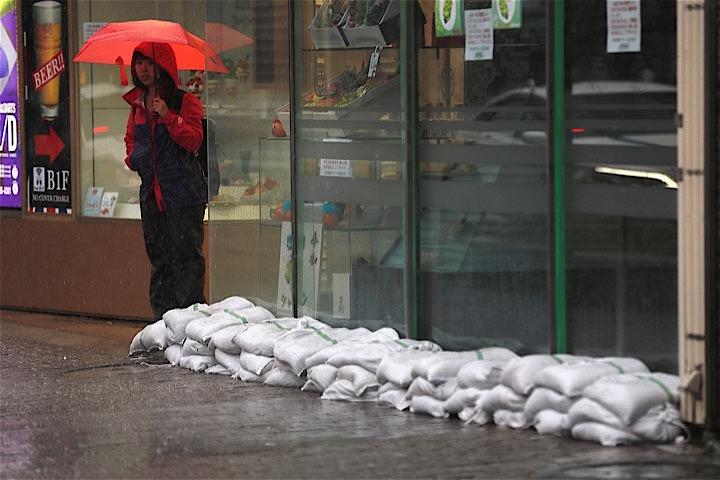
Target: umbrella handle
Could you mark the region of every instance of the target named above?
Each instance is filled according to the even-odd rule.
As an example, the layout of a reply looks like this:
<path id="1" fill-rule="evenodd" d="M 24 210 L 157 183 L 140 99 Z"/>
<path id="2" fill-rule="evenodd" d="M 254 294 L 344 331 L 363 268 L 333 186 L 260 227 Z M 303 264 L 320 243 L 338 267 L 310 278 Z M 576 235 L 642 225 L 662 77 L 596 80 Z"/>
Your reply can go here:
<path id="1" fill-rule="evenodd" d="M 120 74 L 120 85 L 122 86 L 126 86 L 128 85 L 128 81 L 127 74 L 126 74 L 124 62 L 121 56 L 117 56 L 115 63 L 119 66 Z"/>

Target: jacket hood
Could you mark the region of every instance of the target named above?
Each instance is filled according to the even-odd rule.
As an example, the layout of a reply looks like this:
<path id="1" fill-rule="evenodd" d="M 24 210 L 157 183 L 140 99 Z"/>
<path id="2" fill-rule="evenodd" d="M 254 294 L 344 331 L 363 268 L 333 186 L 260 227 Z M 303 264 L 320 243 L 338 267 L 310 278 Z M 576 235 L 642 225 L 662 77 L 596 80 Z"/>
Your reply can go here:
<path id="1" fill-rule="evenodd" d="M 156 66 L 162 68 L 173 80 L 176 87 L 179 85 L 179 80 L 176 59 L 173 51 L 169 44 L 165 43 L 143 42 L 134 49 L 133 56 L 135 52 L 139 52 L 149 58 L 154 60 Z M 131 70 L 133 82 L 136 86 L 142 85 L 137 76 L 133 64 Z"/>

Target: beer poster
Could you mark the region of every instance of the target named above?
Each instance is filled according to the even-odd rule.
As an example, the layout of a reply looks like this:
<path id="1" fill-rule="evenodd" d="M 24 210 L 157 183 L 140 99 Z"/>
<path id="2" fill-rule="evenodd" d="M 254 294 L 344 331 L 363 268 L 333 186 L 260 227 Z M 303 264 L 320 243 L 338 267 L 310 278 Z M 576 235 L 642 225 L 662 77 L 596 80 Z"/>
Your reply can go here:
<path id="1" fill-rule="evenodd" d="M 16 5 L 14 0 L 0 0 L 0 126 L 2 130 L 0 134 L 0 208 L 7 208 L 20 209 L 22 202 L 22 195 L 21 191 L 22 177 L 21 145 L 19 131 L 19 101 L 20 95 L 18 77 L 18 50 L 17 17 Z"/>
<path id="2" fill-rule="evenodd" d="M 25 114 L 28 206 L 30 211 L 61 214 L 70 214 L 72 202 L 70 149 L 68 143 L 70 132 L 69 99 L 69 77 L 67 39 L 67 0 L 62 0 L 22 1 L 23 26 L 26 44 L 25 84 L 26 104 Z"/>

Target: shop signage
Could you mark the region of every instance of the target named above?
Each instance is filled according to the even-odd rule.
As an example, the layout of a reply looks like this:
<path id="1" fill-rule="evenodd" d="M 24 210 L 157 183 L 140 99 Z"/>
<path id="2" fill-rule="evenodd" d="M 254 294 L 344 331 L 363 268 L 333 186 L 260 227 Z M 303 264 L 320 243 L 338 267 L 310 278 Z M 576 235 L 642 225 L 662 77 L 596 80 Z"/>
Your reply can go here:
<path id="1" fill-rule="evenodd" d="M 17 13 L 14 1 L 0 2 L 0 126 L 1 130 L 0 139 L 0 208 L 10 208 L 17 209 L 21 208 L 22 198 L 21 186 L 22 182 L 22 166 L 21 143 L 19 133 L 20 117 L 19 100 L 20 96 L 17 45 L 18 38 L 17 31 Z"/>
<path id="2" fill-rule="evenodd" d="M 353 175 L 352 168 L 352 164 L 350 160 L 336 159 L 324 159 L 320 159 L 320 176 L 341 177 L 351 178 Z"/>
<path id="3" fill-rule="evenodd" d="M 83 212 L 83 216 L 98 216 L 100 212 L 100 208 L 102 197 L 103 197 L 104 187 L 92 186 L 88 188 L 85 197 L 85 202 Z"/>
<path id="4" fill-rule="evenodd" d="M 437 37 L 461 36 L 463 33 L 463 4 L 462 0 L 435 0 L 435 29 Z"/>
<path id="5" fill-rule="evenodd" d="M 513 29 L 520 28 L 522 23 L 522 0 L 492 0 L 492 7 L 493 27 L 496 29 Z"/>
<path id="6" fill-rule="evenodd" d="M 492 18 L 491 9 L 479 9 L 475 10 L 465 10 L 465 61 L 486 60 L 492 60 L 494 44 Z"/>
<path id="7" fill-rule="evenodd" d="M 640 0 L 607 0 L 606 6 L 607 10 L 607 53 L 641 52 L 641 33 Z"/>
<path id="8" fill-rule="evenodd" d="M 25 79 L 25 100 L 26 162 L 28 170 L 28 207 L 30 211 L 71 214 L 72 198 L 72 181 L 70 151 L 68 143 L 70 130 L 68 70 L 66 65 L 67 53 L 67 0 L 43 0 L 31 2 L 22 2 L 22 12 L 25 35 L 29 77 Z"/>

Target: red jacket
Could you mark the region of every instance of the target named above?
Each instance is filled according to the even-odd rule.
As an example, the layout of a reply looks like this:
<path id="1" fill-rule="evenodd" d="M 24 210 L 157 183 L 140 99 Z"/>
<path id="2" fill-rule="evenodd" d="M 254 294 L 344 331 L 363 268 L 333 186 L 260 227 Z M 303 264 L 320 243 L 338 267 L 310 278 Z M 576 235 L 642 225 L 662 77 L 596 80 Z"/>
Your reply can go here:
<path id="1" fill-rule="evenodd" d="M 127 156 L 125 162 L 130 169 L 136 171 L 141 178 L 140 197 L 144 203 L 152 193 L 160 211 L 199 205 L 207 202 L 207 183 L 199 164 L 194 157 L 194 152 L 201 147 L 203 132 L 202 126 L 203 108 L 201 102 L 190 94 L 183 95 L 179 108 L 172 106 L 170 99 L 165 99 L 170 111 L 163 118 L 156 114 L 148 115 L 144 105 L 145 91 L 132 67 L 133 82 L 137 86 L 123 96 L 131 108 L 127 123 L 125 139 Z M 144 42 L 135 49 L 155 61 L 156 66 L 167 72 L 177 85 L 178 79 L 175 56 L 168 44 Z M 174 92 L 175 97 L 179 98 L 179 92 Z"/>

